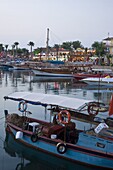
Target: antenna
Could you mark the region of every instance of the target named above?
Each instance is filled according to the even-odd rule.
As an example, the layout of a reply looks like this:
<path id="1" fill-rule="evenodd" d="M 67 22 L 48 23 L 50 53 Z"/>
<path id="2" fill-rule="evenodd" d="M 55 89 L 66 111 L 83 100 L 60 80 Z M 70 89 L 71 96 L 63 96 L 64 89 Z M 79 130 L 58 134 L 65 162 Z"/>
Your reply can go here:
<path id="1" fill-rule="evenodd" d="M 109 37 L 109 31 L 108 33 L 108 39 Z"/>
<path id="2" fill-rule="evenodd" d="M 46 48 L 46 59 L 50 58 L 49 57 L 49 28 L 47 28 L 47 35 Z"/>
<path id="3" fill-rule="evenodd" d="M 99 76 L 98 89 L 98 104 L 100 100 L 99 91 L 100 93 L 100 76 Z"/>

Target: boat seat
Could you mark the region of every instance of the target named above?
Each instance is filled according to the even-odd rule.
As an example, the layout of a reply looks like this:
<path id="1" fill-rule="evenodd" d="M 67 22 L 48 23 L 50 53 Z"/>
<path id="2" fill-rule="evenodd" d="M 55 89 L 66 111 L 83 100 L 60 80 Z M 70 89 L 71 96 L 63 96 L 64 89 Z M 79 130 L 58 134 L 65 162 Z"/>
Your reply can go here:
<path id="1" fill-rule="evenodd" d="M 39 124 L 40 123 L 35 122 L 31 122 L 30 124 L 29 122 L 29 127 L 28 127 L 30 131 L 35 132 L 37 126 L 38 128 Z"/>
<path id="2" fill-rule="evenodd" d="M 49 137 L 52 135 L 50 134 L 56 134 L 57 136 L 60 132 L 64 131 L 64 127 L 60 125 L 54 125 L 50 126 L 45 126 L 42 128 L 42 132 L 44 136 Z"/>

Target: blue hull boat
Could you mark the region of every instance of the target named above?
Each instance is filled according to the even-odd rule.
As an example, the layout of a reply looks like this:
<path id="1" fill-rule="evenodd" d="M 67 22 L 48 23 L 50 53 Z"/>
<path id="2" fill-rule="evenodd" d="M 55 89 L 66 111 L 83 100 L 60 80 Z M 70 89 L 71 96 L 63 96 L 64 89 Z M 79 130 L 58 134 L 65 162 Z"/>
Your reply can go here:
<path id="1" fill-rule="evenodd" d="M 47 154 L 38 150 L 33 149 L 22 144 L 13 138 L 13 137 L 10 133 L 6 132 L 6 138 L 5 136 L 4 146 L 5 152 L 9 155 L 14 158 L 16 157 L 21 158 L 17 164 L 15 168 L 17 170 L 21 170 L 19 169 L 26 170 L 36 169 L 47 170 L 76 170 L 80 169 L 87 170 L 95 170 L 95 168 L 93 168 L 93 169 L 88 166 L 84 166 L 80 164 L 76 164 L 72 162 L 61 159 L 57 157 L 55 157 L 47 153 Z M 5 170 L 5 167 L 4 168 Z"/>
<path id="2" fill-rule="evenodd" d="M 76 128 L 76 124 L 72 119 L 70 114 L 68 110 L 63 109 L 58 112 L 58 116 L 56 113 L 52 118 L 52 114 L 50 114 L 50 122 L 43 121 L 35 118 L 31 118 L 27 115 L 32 112 L 27 111 L 27 104 L 41 105 L 46 107 L 49 106 L 58 106 L 59 101 L 59 105 L 65 108 L 65 104 L 70 105 L 66 102 L 67 98 L 58 96 L 42 94 L 19 92 L 15 93 L 8 96 L 5 96 L 5 100 L 8 99 L 16 101 L 19 101 L 18 110 L 22 113 L 22 117 L 15 113 L 9 114 L 7 110 L 5 110 L 6 122 L 6 131 L 13 136 L 14 140 L 29 148 L 36 151 L 40 151 L 45 153 L 54 157 L 60 158 L 62 160 L 66 160 L 77 163 L 97 168 L 108 169 L 113 169 L 113 131 L 109 128 L 107 124 L 103 123 L 99 124 L 98 126 L 91 129 L 82 131 Z M 84 104 L 91 101 L 85 101 L 81 100 L 81 105 L 84 101 Z M 71 109 L 72 105 L 72 101 L 70 107 Z M 50 112 L 52 110 L 50 107 Z M 104 131 L 102 134 L 102 129 Z M 79 99 L 78 104 L 79 106 Z M 72 99 L 75 100 L 77 99 Z M 50 102 L 51 99 L 51 104 Z"/>

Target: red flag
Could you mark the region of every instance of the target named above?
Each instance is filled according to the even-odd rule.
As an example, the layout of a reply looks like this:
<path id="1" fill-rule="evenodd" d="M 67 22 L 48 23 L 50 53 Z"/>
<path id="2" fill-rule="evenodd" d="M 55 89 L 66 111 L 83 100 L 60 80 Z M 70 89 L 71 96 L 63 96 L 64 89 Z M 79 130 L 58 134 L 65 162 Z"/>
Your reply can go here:
<path id="1" fill-rule="evenodd" d="M 110 117 L 113 113 L 113 94 L 111 97 L 109 108 L 109 115 Z"/>

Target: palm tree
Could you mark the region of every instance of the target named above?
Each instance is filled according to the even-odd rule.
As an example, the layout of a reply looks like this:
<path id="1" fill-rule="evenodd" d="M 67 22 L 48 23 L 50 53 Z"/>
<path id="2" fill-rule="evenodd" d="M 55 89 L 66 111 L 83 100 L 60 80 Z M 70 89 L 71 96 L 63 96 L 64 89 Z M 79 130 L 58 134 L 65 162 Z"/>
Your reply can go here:
<path id="1" fill-rule="evenodd" d="M 32 47 L 34 46 L 34 42 L 30 41 L 28 44 L 29 47 L 30 45 L 30 49 L 31 57 L 32 59 Z"/>
<path id="2" fill-rule="evenodd" d="M 0 54 L 3 50 L 3 44 L 0 44 Z"/>
<path id="3" fill-rule="evenodd" d="M 92 49 L 93 47 L 96 51 L 96 54 L 99 58 L 99 65 L 101 65 L 101 57 L 106 54 L 105 49 L 105 44 L 102 42 L 96 42 L 98 41 L 94 42 L 92 45 Z"/>
<path id="4" fill-rule="evenodd" d="M 15 45 L 13 43 L 12 47 L 12 51 L 13 59 L 15 56 L 15 52 L 14 48 L 15 50 Z"/>
<path id="5" fill-rule="evenodd" d="M 86 46 L 85 51 L 85 55 L 84 58 L 85 56 L 85 61 L 89 60 L 88 59 L 88 48 Z"/>
<path id="6" fill-rule="evenodd" d="M 17 56 L 17 52 L 19 43 L 17 42 L 14 43 L 14 44 L 16 48 L 16 58 Z"/>
<path id="7" fill-rule="evenodd" d="M 7 53 L 8 45 L 5 45 L 6 55 L 7 58 Z"/>

